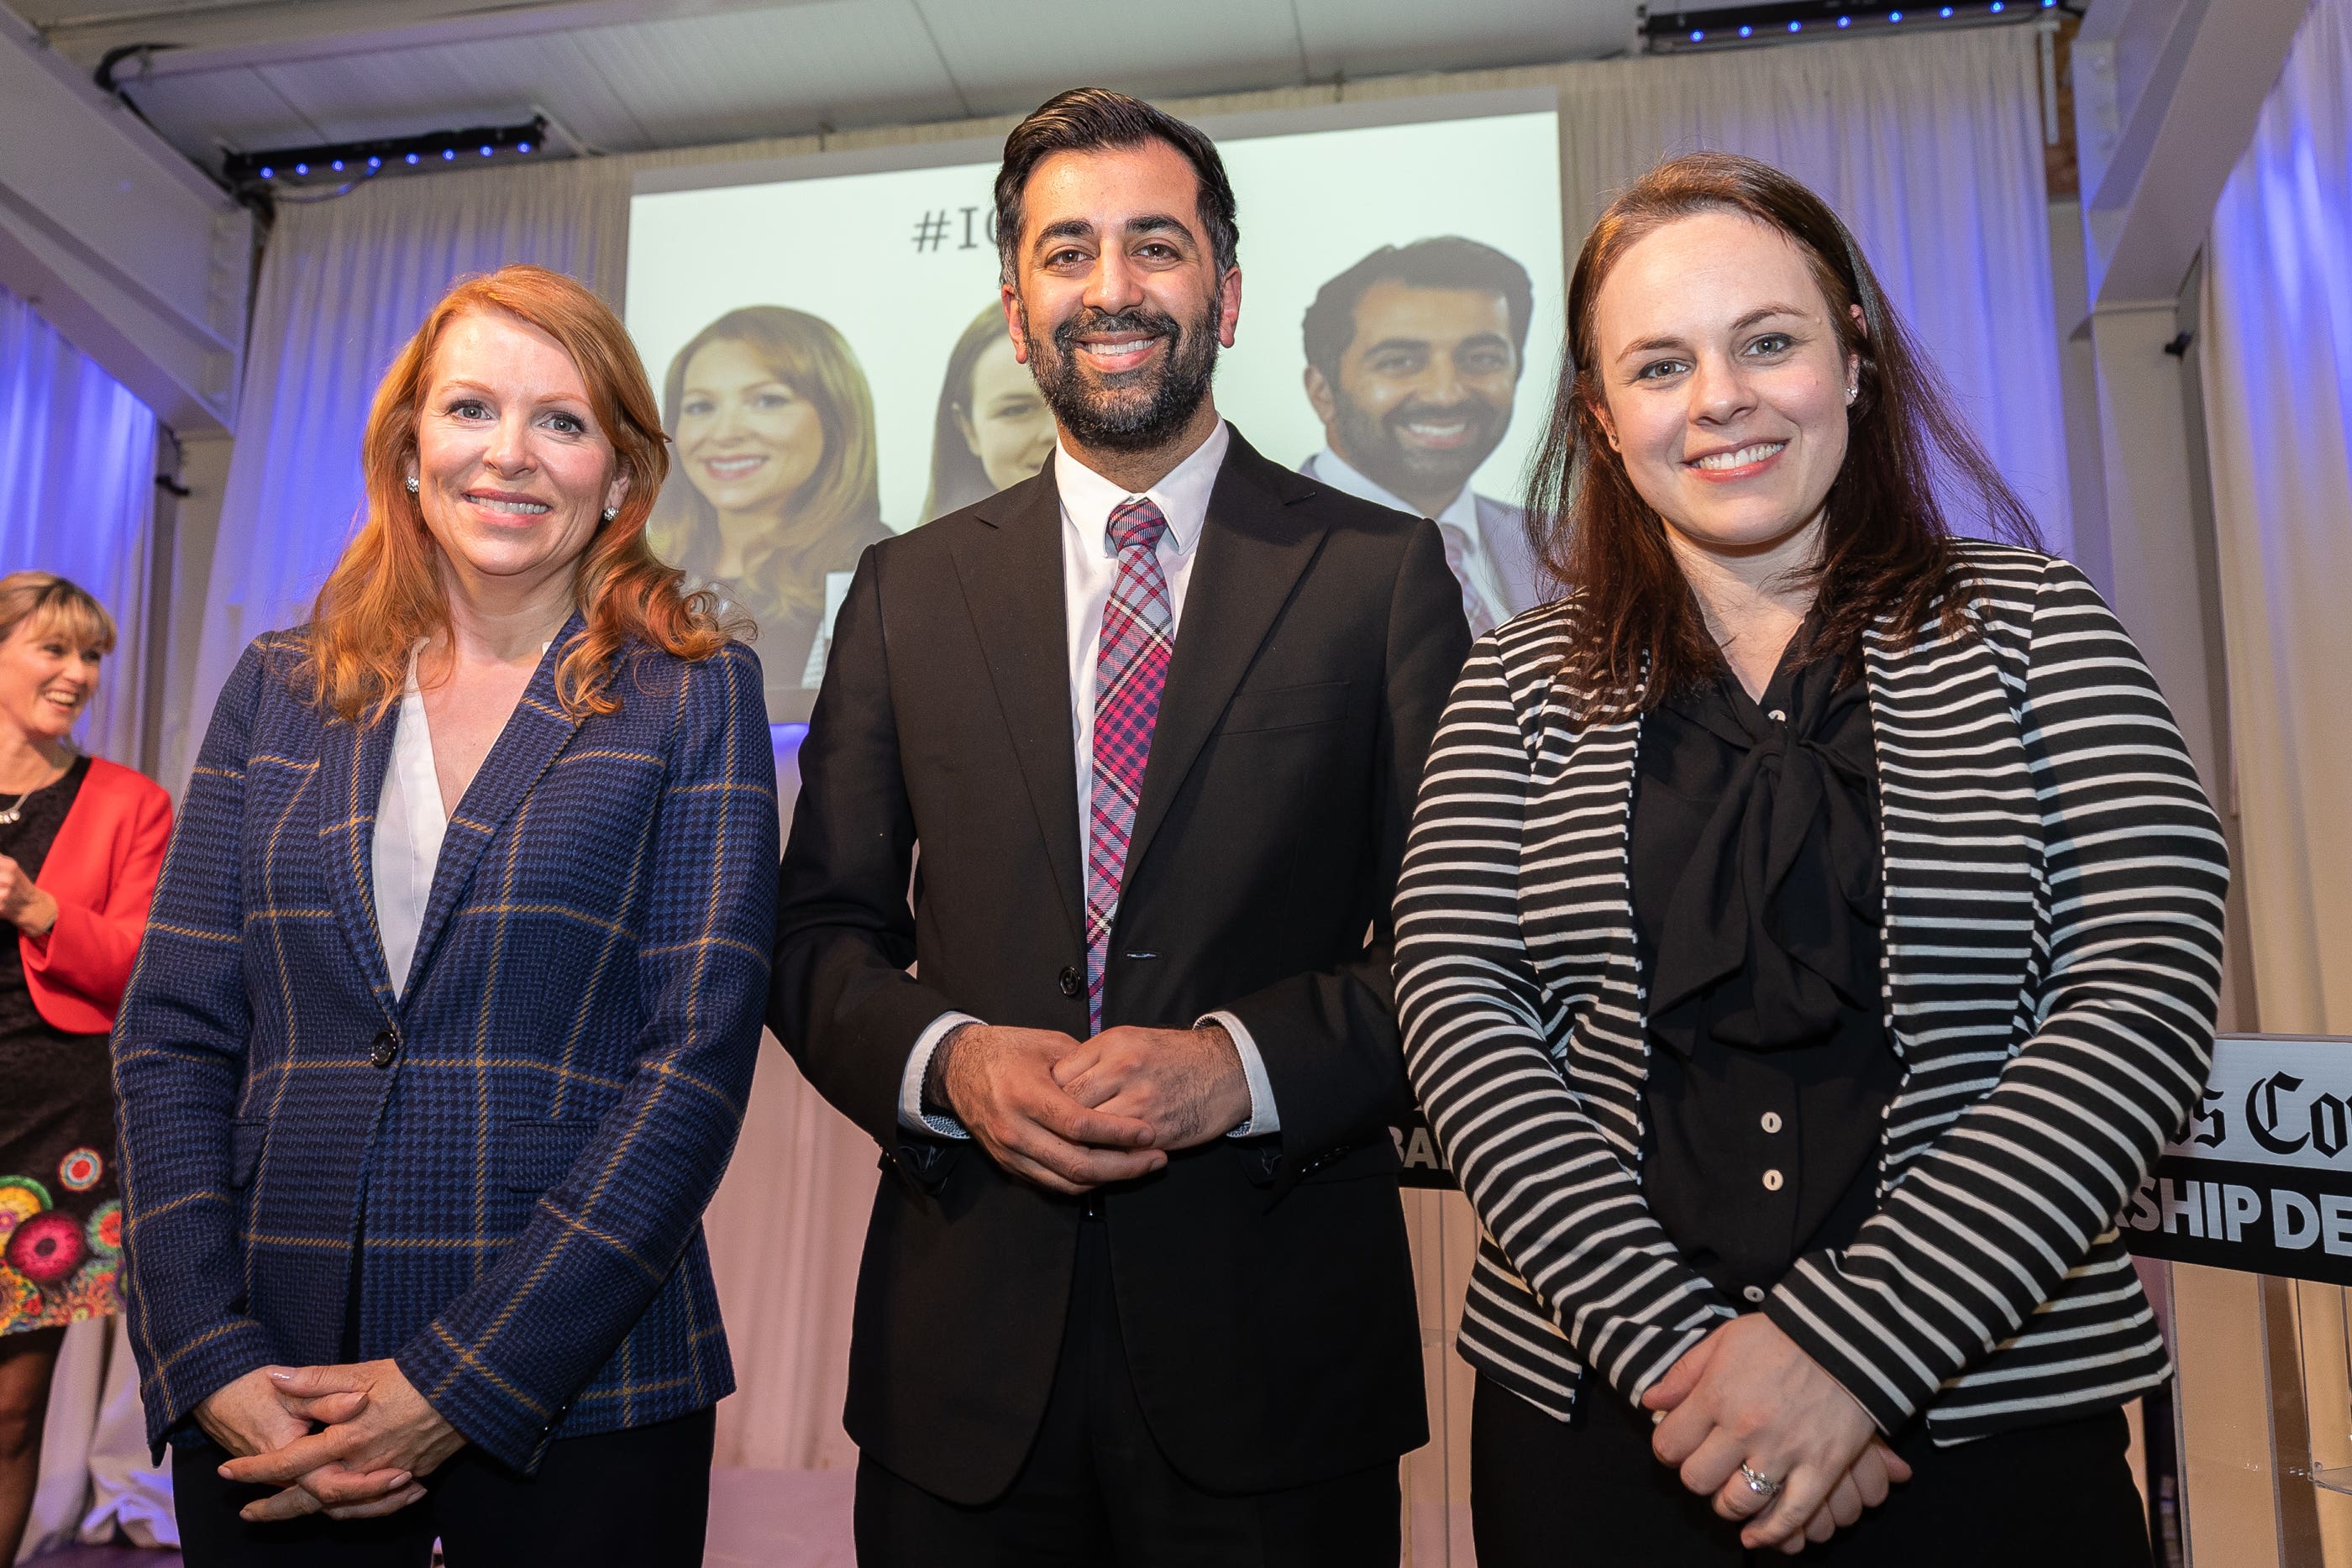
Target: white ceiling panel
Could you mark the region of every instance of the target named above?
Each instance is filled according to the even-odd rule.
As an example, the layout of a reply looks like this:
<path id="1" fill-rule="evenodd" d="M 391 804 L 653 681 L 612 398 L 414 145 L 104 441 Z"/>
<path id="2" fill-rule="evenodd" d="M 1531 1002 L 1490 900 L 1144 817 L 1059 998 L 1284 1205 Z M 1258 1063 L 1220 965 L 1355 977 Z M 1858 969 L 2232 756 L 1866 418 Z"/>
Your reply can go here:
<path id="1" fill-rule="evenodd" d="M 1618 53 L 1632 39 L 1635 0 L 391 0 L 349 8 L 289 0 L 0 0 L 30 18 L 57 26 L 59 45 L 88 52 L 126 37 L 167 41 L 178 26 L 195 48 L 155 55 L 152 74 L 129 62 L 118 73 L 131 96 L 173 142 L 210 168 L 222 146 L 245 151 L 421 133 L 454 126 L 508 122 L 541 109 L 589 147 L 618 152 L 795 133 L 1024 112 L 1060 88 L 1096 82 L 1156 97 L 1200 96 L 1414 71 L 1488 68 Z"/>
<path id="2" fill-rule="evenodd" d="M 1429 7 L 1400 5 L 1393 0 L 1289 0 L 1299 20 L 1310 75 L 1324 78 L 1341 73 L 1355 78 L 1422 70 L 1462 70 L 1599 57 L 1624 50 L 1632 45 L 1636 19 L 1633 0 L 1450 0 L 1438 10 L 1442 20 L 1433 26 Z"/>
<path id="3" fill-rule="evenodd" d="M 952 84 L 919 15 L 908 0 L 838 0 L 830 4 L 695 17 L 574 34 L 585 57 L 636 113 L 656 145 L 675 146 L 811 131 L 820 125 L 868 125 L 961 116 Z"/>
<path id="4" fill-rule="evenodd" d="M 1055 92 L 1072 86 L 1104 85 L 1144 94 L 1173 95 L 1241 90 L 1300 82 L 1305 78 L 1297 21 L 1287 0 L 1177 0 L 1156 4 L 1119 0 L 917 0 L 973 114 L 1024 113 Z"/>
<path id="5" fill-rule="evenodd" d="M 640 140 L 625 102 L 611 90 L 584 58 L 576 37 L 549 36 L 261 67 L 258 72 L 309 120 L 324 128 L 327 141 L 346 141 L 410 134 L 435 129 L 511 122 L 529 118 L 533 106 L 542 107 L 576 134 L 595 142 L 600 133 L 618 135 L 632 149 Z"/>

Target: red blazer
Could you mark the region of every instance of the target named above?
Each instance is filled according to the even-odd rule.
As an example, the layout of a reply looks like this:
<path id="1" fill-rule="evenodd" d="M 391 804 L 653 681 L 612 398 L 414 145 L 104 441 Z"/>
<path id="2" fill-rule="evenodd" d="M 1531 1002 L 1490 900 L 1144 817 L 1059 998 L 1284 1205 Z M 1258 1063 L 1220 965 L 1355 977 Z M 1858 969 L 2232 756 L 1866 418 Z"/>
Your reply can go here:
<path id="1" fill-rule="evenodd" d="M 53 1027 L 69 1033 L 109 1033 L 135 959 L 172 830 L 171 797 L 161 786 L 131 769 L 95 758 L 35 882 L 58 904 L 57 922 L 45 936 L 18 934 L 26 980 L 39 1014 Z"/>

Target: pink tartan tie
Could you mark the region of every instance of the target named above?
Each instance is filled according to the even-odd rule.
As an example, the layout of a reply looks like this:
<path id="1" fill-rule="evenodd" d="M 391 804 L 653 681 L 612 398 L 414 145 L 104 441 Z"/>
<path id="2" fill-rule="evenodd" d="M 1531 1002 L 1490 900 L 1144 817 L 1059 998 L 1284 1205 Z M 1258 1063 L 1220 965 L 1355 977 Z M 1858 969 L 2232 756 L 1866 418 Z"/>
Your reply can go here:
<path id="1" fill-rule="evenodd" d="M 1474 639 L 1494 629 L 1496 622 L 1480 596 L 1472 587 L 1465 571 L 1468 542 L 1458 528 L 1440 523 L 1438 528 L 1447 564 L 1461 589 L 1465 617 Z"/>
<path id="2" fill-rule="evenodd" d="M 1102 990 L 1108 939 L 1116 915 L 1136 811 L 1172 647 L 1172 612 L 1166 580 L 1155 549 L 1168 525 L 1158 507 L 1147 498 L 1124 502 L 1111 512 L 1106 532 L 1118 557 L 1118 571 L 1103 618 L 1097 655 L 1087 891 L 1087 983 L 1090 1029 L 1099 1031 L 1102 1019 Z"/>

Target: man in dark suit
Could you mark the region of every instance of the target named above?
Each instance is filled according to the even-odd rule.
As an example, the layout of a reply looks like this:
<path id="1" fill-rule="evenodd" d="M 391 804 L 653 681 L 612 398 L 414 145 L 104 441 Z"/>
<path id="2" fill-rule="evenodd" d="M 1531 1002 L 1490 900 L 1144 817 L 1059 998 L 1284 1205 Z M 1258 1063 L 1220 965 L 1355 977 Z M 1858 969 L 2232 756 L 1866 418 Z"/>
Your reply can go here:
<path id="1" fill-rule="evenodd" d="M 1414 1302 L 1388 1125 L 1408 1104 L 1393 1016 L 1388 905 L 1427 746 L 1468 642 L 1459 597 L 1433 525 L 1343 496 L 1260 457 L 1216 414 L 1209 380 L 1240 310 L 1234 200 L 1215 148 L 1194 129 L 1125 96 L 1089 89 L 1051 100 L 1010 136 L 996 193 L 1009 329 L 1057 418 L 1058 449 L 1037 478 L 868 550 L 855 575 L 801 758 L 803 788 L 784 862 L 772 1022 L 817 1088 L 882 1145 L 884 1167 L 859 1281 L 846 1425 L 862 1448 L 856 1520 L 861 1563 L 1394 1563 L 1398 1553 L 1398 1457 L 1426 1440 Z"/>
<path id="2" fill-rule="evenodd" d="M 1380 247 L 1324 284 L 1302 319 L 1306 392 L 1327 434 L 1327 445 L 1300 466 L 1308 476 L 1351 495 L 1435 520 L 1475 635 L 1549 597 L 1530 548 L 1520 506 L 1474 493 L 1470 481 L 1506 437 L 1522 373 L 1534 303 L 1531 280 L 1518 261 L 1483 243 L 1450 235 Z"/>

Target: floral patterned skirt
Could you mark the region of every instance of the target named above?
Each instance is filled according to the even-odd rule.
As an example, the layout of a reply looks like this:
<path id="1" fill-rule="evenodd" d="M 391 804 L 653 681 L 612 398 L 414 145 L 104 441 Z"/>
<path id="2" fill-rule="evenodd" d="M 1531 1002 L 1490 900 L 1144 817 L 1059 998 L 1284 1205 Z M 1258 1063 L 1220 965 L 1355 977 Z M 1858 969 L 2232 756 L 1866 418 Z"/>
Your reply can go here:
<path id="1" fill-rule="evenodd" d="M 58 1326 L 118 1312 L 121 1216 L 107 1036 L 68 1034 L 46 1028 L 18 1030 L 0 1038 L 0 1334 Z"/>

